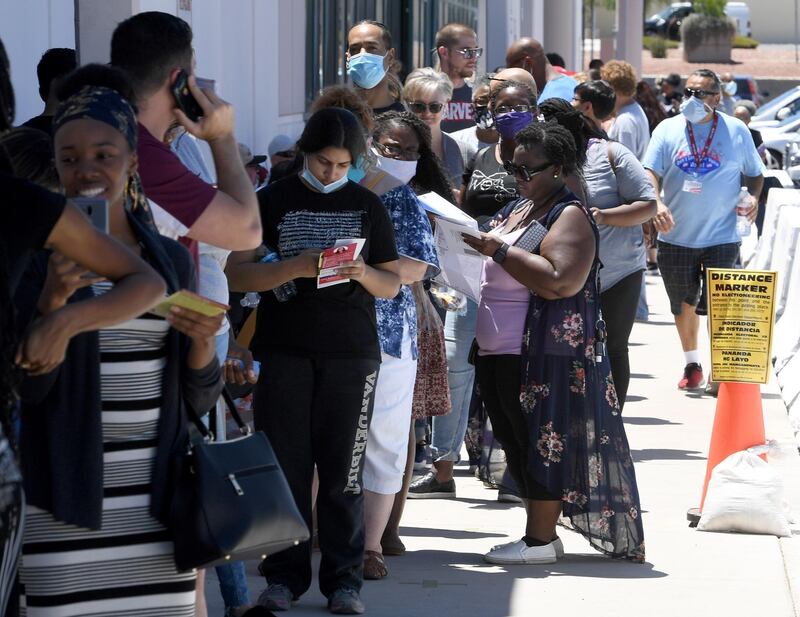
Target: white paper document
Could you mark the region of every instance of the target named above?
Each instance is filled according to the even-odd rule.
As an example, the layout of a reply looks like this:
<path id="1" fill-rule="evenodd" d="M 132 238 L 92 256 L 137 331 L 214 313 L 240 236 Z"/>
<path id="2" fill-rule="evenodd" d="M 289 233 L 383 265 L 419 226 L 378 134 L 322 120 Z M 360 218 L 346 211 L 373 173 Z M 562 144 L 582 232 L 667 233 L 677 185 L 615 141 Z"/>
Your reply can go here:
<path id="1" fill-rule="evenodd" d="M 451 287 L 464 294 L 477 303 L 480 299 L 480 286 L 484 260 L 484 256 L 470 247 L 463 241 L 462 233 L 476 237 L 480 237 L 480 233 L 467 223 L 462 224 L 445 218 L 437 217 L 435 236 L 436 247 L 441 271 L 435 280 Z"/>
<path id="2" fill-rule="evenodd" d="M 424 194 L 417 197 L 426 211 L 438 217 L 463 224 L 475 230 L 478 229 L 477 221 L 465 213 L 459 208 L 439 195 L 433 192 Z"/>

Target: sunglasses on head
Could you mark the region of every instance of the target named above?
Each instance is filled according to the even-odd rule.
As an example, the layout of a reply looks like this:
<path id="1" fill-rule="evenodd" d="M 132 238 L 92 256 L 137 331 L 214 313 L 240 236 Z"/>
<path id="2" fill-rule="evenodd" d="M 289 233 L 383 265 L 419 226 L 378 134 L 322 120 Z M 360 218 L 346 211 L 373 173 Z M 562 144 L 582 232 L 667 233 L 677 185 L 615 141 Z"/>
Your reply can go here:
<path id="1" fill-rule="evenodd" d="M 541 173 L 551 166 L 552 166 L 552 163 L 548 162 L 538 167 L 532 169 L 527 167 L 524 165 L 517 165 L 510 161 L 506 161 L 503 166 L 505 170 L 509 175 L 513 175 L 517 178 L 521 179 L 525 182 L 529 182 L 532 178 Z"/>
<path id="2" fill-rule="evenodd" d="M 686 87 L 684 90 L 685 94 L 689 97 L 706 98 L 718 94 L 718 91 L 709 91 L 702 89 L 695 89 Z"/>
<path id="3" fill-rule="evenodd" d="M 410 110 L 415 113 L 419 114 L 423 113 L 427 110 L 433 114 L 437 114 L 441 111 L 445 104 L 439 102 L 435 102 L 427 103 L 419 101 L 413 101 L 407 103 Z"/>
<path id="4" fill-rule="evenodd" d="M 455 52 L 460 54 L 467 60 L 481 57 L 483 53 L 483 47 L 477 47 L 475 48 L 465 48 L 454 50 Z"/>

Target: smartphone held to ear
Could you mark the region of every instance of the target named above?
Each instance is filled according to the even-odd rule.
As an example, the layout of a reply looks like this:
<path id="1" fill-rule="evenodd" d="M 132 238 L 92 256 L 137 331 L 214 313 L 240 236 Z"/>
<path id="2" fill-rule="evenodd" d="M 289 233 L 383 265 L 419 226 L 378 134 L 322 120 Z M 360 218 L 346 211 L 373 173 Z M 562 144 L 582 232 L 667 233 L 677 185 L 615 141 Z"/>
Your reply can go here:
<path id="1" fill-rule="evenodd" d="M 76 197 L 70 199 L 90 220 L 95 228 L 107 234 L 109 233 L 108 204 L 107 199 L 92 197 Z"/>
<path id="2" fill-rule="evenodd" d="M 189 74 L 184 71 L 180 71 L 172 87 L 172 91 L 176 102 L 176 106 L 193 122 L 197 122 L 203 114 L 203 110 L 191 92 L 188 83 Z M 196 77 L 196 84 L 202 89 L 214 91 L 215 87 L 215 80 Z"/>

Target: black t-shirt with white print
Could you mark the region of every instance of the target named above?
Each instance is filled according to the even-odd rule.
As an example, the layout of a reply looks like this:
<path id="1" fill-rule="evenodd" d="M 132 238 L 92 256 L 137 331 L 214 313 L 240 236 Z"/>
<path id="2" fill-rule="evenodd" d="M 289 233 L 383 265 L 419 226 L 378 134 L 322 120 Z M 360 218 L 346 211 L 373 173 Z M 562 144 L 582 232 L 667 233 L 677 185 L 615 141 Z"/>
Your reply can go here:
<path id="1" fill-rule="evenodd" d="M 372 265 L 398 260 L 392 222 L 386 209 L 378 197 L 370 191 L 352 182 L 332 193 L 322 194 L 308 188 L 298 176 L 292 176 L 268 186 L 258 193 L 265 245 L 278 251 L 282 259 L 290 258 L 309 248 L 328 248 L 342 238 L 364 238 L 366 242 L 361 253 L 365 263 Z M 256 329 L 251 346 L 253 350 L 278 350 L 289 354 L 333 358 L 353 358 L 380 359 L 374 298 L 362 285 L 352 281 L 317 290 L 315 278 L 295 279 L 298 294 L 285 302 L 279 302 L 273 292 L 262 292 L 258 312 Z"/>
<path id="2" fill-rule="evenodd" d="M 462 208 L 464 212 L 482 223 L 492 217 L 509 202 L 517 198 L 517 185 L 514 176 L 507 173 L 501 164 L 497 162 L 495 154 L 496 145 L 493 144 L 480 150 L 464 170 L 464 182 L 466 190 L 462 203 Z"/>

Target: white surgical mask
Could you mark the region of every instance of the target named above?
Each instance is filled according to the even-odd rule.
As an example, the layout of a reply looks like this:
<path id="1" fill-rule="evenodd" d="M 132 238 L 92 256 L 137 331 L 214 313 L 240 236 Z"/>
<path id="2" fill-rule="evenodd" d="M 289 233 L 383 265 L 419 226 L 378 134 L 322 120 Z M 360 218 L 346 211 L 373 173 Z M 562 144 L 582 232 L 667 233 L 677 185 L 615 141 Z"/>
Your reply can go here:
<path id="1" fill-rule="evenodd" d="M 737 83 L 735 81 L 731 81 L 723 84 L 723 88 L 725 93 L 729 96 L 733 96 L 737 93 L 738 87 Z"/>
<path id="2" fill-rule="evenodd" d="M 346 185 L 349 180 L 347 173 L 340 178 L 329 184 L 324 184 L 311 173 L 308 167 L 306 159 L 304 158 L 303 170 L 301 174 L 301 178 L 314 189 L 321 193 L 326 194 L 331 193 L 341 188 Z"/>
<path id="3" fill-rule="evenodd" d="M 680 111 L 690 123 L 697 123 L 703 120 L 713 109 L 707 105 L 700 99 L 693 96 L 681 102 Z"/>
<path id="4" fill-rule="evenodd" d="M 394 177 L 401 181 L 403 184 L 407 184 L 416 174 L 418 160 L 406 161 L 383 156 L 373 150 L 377 158 L 377 168 Z"/>

